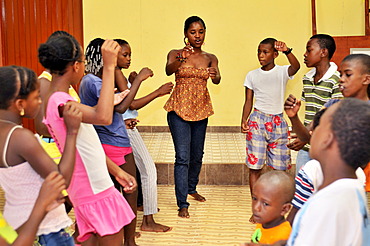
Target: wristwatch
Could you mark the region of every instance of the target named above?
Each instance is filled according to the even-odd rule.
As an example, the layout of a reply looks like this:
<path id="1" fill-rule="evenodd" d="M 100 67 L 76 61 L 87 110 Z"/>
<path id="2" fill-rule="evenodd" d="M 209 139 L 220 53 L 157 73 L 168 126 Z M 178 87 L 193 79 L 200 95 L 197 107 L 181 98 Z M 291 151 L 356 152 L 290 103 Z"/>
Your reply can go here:
<path id="1" fill-rule="evenodd" d="M 287 55 L 291 53 L 293 49 L 292 48 L 288 48 L 288 50 L 281 52 L 284 53 L 286 55 Z"/>

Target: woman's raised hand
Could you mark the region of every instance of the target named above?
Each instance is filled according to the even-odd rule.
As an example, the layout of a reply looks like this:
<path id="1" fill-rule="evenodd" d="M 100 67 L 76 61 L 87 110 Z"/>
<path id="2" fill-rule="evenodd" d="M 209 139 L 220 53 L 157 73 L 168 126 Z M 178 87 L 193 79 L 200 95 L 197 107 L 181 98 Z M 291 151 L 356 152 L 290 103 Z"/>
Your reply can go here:
<path id="1" fill-rule="evenodd" d="M 182 58 L 188 58 L 190 55 L 194 53 L 194 51 L 193 47 L 189 44 L 187 44 L 183 49 L 181 53 Z"/>

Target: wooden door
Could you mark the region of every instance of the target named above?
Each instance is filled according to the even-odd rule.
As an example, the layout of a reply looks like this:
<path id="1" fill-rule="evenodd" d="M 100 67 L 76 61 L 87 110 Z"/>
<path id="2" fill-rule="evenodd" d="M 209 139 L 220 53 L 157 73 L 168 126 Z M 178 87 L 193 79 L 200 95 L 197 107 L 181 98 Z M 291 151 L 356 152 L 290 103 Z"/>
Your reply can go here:
<path id="1" fill-rule="evenodd" d="M 0 20 L 1 18 L 0 33 L 0 42 L 1 46 L 0 53 L 0 66 L 13 65 L 18 65 L 28 67 L 32 69 L 39 75 L 44 69 L 38 61 L 37 54 L 37 50 L 40 44 L 46 41 L 49 35 L 55 31 L 62 30 L 69 32 L 83 45 L 83 23 L 82 0 L 0 0 L 1 5 Z M 33 120 L 26 120 L 24 120 L 24 126 L 34 131 L 34 127 Z"/>

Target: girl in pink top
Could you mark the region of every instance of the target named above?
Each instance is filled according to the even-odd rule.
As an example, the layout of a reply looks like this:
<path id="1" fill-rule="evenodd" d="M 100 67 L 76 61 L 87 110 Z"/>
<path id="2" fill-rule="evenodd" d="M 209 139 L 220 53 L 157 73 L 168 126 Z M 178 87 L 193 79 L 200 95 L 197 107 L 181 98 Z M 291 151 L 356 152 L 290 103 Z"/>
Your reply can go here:
<path id="1" fill-rule="evenodd" d="M 83 113 L 82 122 L 77 138 L 76 149 L 76 163 L 68 193 L 73 204 L 77 223 L 80 234 L 78 240 L 83 242 L 83 245 L 122 245 L 123 233 L 122 228 L 133 220 L 135 216 L 125 199 L 119 193 L 114 187 L 108 172 L 115 176 L 128 193 L 136 188 L 136 182 L 134 178 L 123 171 L 110 160 L 106 158 L 93 124 L 107 125 L 111 124 L 114 101 L 114 71 L 120 46 L 112 40 L 108 40 L 101 46 L 104 63 L 103 83 L 99 101 L 95 108 L 77 103 L 68 93 L 69 86 L 80 82 L 85 70 L 83 53 L 80 44 L 72 37 L 56 37 L 39 46 L 39 59 L 42 65 L 51 71 L 52 79 L 49 93 L 46 97 L 44 122 L 47 126 L 61 153 L 68 135 L 63 120 L 62 108 L 72 104 Z"/>

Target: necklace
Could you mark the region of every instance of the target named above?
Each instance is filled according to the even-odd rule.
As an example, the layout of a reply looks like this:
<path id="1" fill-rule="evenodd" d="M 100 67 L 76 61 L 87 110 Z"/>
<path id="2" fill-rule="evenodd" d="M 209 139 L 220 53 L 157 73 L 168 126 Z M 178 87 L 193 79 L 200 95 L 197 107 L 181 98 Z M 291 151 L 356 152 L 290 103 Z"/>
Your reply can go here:
<path id="1" fill-rule="evenodd" d="M 0 122 L 9 123 L 13 123 L 11 124 L 19 125 L 14 122 L 8 120 L 4 120 L 0 119 Z"/>

